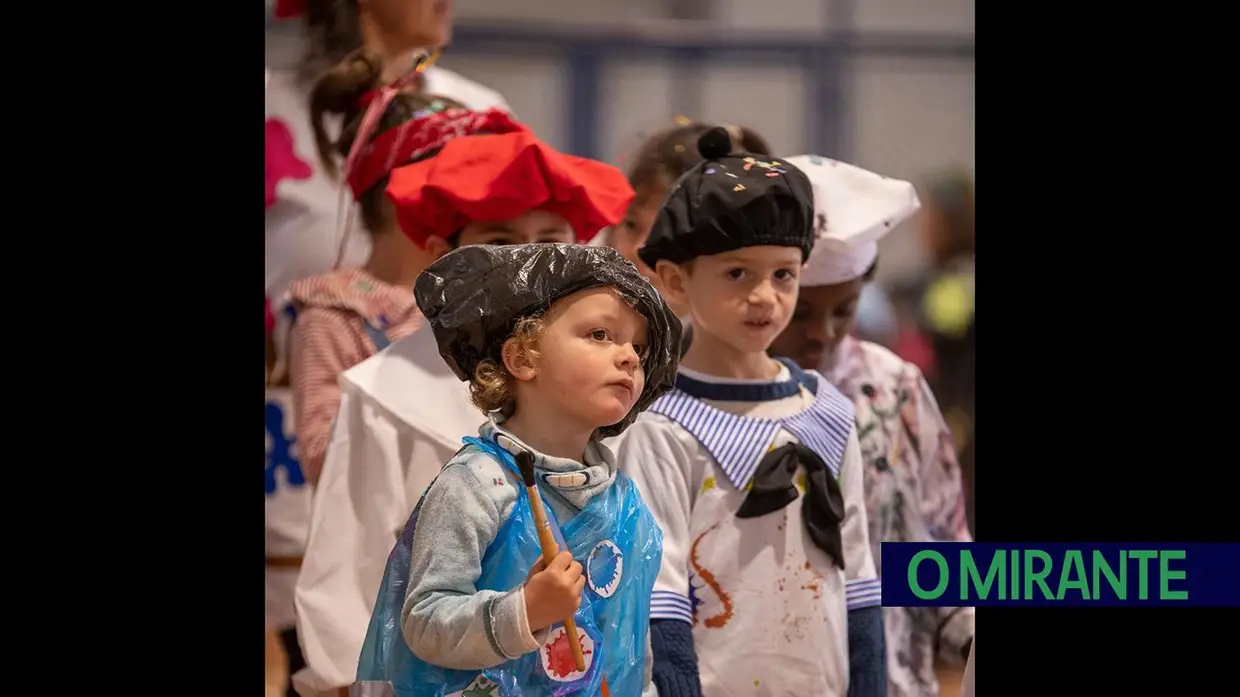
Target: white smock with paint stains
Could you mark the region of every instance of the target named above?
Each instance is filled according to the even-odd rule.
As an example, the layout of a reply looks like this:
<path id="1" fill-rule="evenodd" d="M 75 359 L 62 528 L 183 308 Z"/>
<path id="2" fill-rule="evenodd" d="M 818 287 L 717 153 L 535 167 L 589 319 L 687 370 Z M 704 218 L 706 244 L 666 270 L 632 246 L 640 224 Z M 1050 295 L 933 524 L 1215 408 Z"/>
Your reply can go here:
<path id="1" fill-rule="evenodd" d="M 828 554 L 812 543 L 801 517 L 803 495 L 782 510 L 756 518 L 740 519 L 735 515 L 747 493 L 748 479 L 737 485 L 693 434 L 665 415 L 647 412 L 613 445 L 620 465 L 634 479 L 664 531 L 664 561 L 652 600 L 652 619 L 681 619 L 692 624 L 704 697 L 786 697 L 790 695 L 845 697 L 848 685 L 848 612 L 850 604 L 859 607 L 879 604 L 878 581 L 869 545 L 862 487 L 862 460 L 855 433 L 848 438 L 839 475 L 845 506 L 842 536 L 847 571 L 841 571 Z M 778 418 L 803 411 L 814 398 L 804 387 L 796 396 L 768 402 L 705 402 L 720 411 L 755 418 Z M 797 440 L 788 430 L 778 430 L 767 447 L 772 449 Z M 797 473 L 798 487 L 804 492 L 803 473 Z M 719 381 L 694 373 L 694 379 Z"/>

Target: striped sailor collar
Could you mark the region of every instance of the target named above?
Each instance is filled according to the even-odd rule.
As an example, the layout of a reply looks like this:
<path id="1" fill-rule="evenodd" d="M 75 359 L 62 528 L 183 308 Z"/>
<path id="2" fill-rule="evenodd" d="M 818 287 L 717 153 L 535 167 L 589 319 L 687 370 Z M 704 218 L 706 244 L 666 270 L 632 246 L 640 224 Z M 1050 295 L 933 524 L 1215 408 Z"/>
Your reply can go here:
<path id="1" fill-rule="evenodd" d="M 729 413 L 708 404 L 704 399 L 719 399 L 713 392 L 709 397 L 693 394 L 703 382 L 695 380 L 684 381 L 678 376 L 676 388 L 653 403 L 650 410 L 673 420 L 695 437 L 719 464 L 728 480 L 740 491 L 747 487 L 762 458 L 770 448 L 781 428 L 788 430 L 803 444 L 821 457 L 835 477 L 839 475 L 847 442 L 854 425 L 853 403 L 815 371 L 803 371 L 789 361 L 782 361 L 788 368 L 794 379 L 780 384 L 804 385 L 815 397 L 812 403 L 800 413 L 778 419 L 756 418 Z M 715 388 L 732 386 L 714 384 Z"/>

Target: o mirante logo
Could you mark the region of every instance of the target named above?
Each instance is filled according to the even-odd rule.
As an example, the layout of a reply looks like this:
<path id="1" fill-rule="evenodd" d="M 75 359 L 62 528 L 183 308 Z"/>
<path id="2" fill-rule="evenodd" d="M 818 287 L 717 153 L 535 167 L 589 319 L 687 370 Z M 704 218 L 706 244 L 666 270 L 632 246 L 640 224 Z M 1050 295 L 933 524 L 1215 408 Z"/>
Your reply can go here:
<path id="1" fill-rule="evenodd" d="M 1024 544 L 961 543 L 882 543 L 882 590 L 884 606 L 983 606 L 1112 605 L 1240 606 L 1240 544 L 1185 543 L 1179 544 L 1063 543 Z"/>

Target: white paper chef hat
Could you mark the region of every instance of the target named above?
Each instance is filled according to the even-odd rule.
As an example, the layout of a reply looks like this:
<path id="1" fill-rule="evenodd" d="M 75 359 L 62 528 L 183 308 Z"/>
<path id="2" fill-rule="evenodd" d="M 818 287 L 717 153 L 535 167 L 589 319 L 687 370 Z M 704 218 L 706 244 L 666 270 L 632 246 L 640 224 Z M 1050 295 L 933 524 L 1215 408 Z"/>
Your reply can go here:
<path id="1" fill-rule="evenodd" d="M 914 185 L 909 182 L 885 177 L 849 164 L 813 155 L 799 155 L 784 159 L 805 173 L 810 180 L 813 190 L 817 239 L 813 250 L 802 272 L 800 284 L 804 286 L 834 285 L 859 278 L 871 267 L 877 256 L 877 243 L 885 234 L 910 217 L 921 207 Z"/>

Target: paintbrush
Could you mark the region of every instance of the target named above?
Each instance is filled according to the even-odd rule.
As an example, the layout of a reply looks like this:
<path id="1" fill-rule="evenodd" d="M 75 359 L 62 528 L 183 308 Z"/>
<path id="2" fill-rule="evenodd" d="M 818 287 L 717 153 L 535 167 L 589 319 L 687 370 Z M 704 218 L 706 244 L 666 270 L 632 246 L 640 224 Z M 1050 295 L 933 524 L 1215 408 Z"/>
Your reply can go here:
<path id="1" fill-rule="evenodd" d="M 544 564 L 549 565 L 558 553 L 559 548 L 551 530 L 550 523 L 543 508 L 541 497 L 537 489 L 533 465 L 533 456 L 527 451 L 523 451 L 515 456 L 524 483 L 526 487 L 540 542 Z M 584 655 L 580 643 L 574 618 L 570 615 L 563 623 L 578 672 L 586 670 Z"/>

